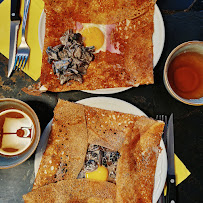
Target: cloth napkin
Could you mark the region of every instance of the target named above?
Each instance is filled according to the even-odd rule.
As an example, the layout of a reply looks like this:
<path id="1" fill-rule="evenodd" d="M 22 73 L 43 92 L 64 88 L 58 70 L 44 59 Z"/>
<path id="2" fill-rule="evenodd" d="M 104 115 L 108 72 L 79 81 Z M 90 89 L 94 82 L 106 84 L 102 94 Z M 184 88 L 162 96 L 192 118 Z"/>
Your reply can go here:
<path id="1" fill-rule="evenodd" d="M 176 185 L 180 184 L 183 181 L 191 174 L 190 172 L 183 163 L 177 156 L 176 153 L 174 157 L 175 167 L 176 183 Z M 167 193 L 167 186 L 165 185 L 164 192 L 165 197 Z"/>
<path id="2" fill-rule="evenodd" d="M 176 183 L 176 185 L 180 184 L 183 181 L 191 174 L 190 172 L 183 163 L 177 156 L 176 153 L 174 157 L 175 167 Z"/>
<path id="3" fill-rule="evenodd" d="M 42 54 L 40 48 L 38 38 L 38 28 L 40 17 L 44 7 L 44 2 L 41 0 L 32 0 L 31 2 L 30 0 L 30 5 L 26 27 L 26 31 L 25 35 L 28 46 L 29 44 L 30 50 L 30 55 L 27 63 L 25 69 L 24 67 L 24 72 L 28 75 L 34 80 L 36 81 L 40 76 L 41 72 Z M 0 20 L 1 18 L 0 27 L 0 51 L 5 57 L 9 58 L 9 54 L 10 32 L 10 12 L 11 0 L 4 0 L 0 5 Z M 20 11 L 21 21 L 20 28 L 18 32 L 18 39 L 17 46 L 19 46 L 21 41 L 22 27 L 23 16 L 24 10 L 24 2 L 25 1 L 21 0 L 21 6 Z"/>

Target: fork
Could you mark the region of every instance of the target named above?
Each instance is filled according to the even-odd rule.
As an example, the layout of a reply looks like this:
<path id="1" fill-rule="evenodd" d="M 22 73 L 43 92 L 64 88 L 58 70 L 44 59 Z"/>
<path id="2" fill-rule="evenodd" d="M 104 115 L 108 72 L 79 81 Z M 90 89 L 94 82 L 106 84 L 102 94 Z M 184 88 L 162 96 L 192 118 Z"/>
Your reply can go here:
<path id="1" fill-rule="evenodd" d="M 167 130 L 167 116 L 163 115 L 157 115 L 156 118 L 156 120 L 161 120 L 165 122 L 165 124 L 162 136 L 163 141 L 165 146 L 166 146 L 167 142 L 166 144 L 167 140 L 167 132 L 166 134 Z M 161 195 L 157 203 L 165 203 L 164 190 L 163 190 Z"/>
<path id="2" fill-rule="evenodd" d="M 28 9 L 29 11 L 30 0 L 25 0 L 24 3 L 24 13 L 23 17 L 22 32 L 21 43 L 18 48 L 15 60 L 14 68 L 12 69 L 17 70 L 23 70 L 27 62 L 29 56 L 30 50 L 30 49 L 26 42 L 25 37 L 25 30 L 27 19 Z"/>

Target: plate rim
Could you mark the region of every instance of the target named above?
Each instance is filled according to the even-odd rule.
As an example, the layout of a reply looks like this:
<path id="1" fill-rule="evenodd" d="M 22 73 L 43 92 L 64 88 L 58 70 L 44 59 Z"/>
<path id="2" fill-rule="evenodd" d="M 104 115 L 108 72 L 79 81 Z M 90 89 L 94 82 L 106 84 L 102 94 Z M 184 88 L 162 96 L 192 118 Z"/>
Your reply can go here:
<path id="1" fill-rule="evenodd" d="M 88 106 L 87 103 L 92 102 L 96 104 L 96 103 L 98 100 L 103 103 L 111 100 L 115 105 L 115 102 L 120 102 L 125 105 L 127 105 L 129 109 L 134 109 L 134 111 L 138 111 L 140 115 L 147 116 L 144 112 L 134 105 L 127 102 L 123 100 L 115 98 L 110 97 L 106 97 L 100 96 L 102 97 L 91 97 L 79 100 L 76 102 L 75 103 L 83 104 Z M 165 184 L 167 173 L 167 156 L 165 147 L 162 138 L 160 144 L 162 151 L 161 153 L 163 157 L 161 160 L 163 162 L 165 162 L 161 164 L 165 165 L 165 171 L 160 171 L 164 174 L 162 174 L 162 179 L 161 184 L 155 192 L 155 195 L 153 191 L 153 203 L 156 203 L 161 194 Z M 37 149 L 35 155 L 34 164 L 34 168 L 35 178 L 41 161 L 41 160 L 36 163 L 37 162 L 36 159 L 39 159 L 41 153 L 41 159 L 42 157 L 43 152 L 44 152 L 42 148 L 40 150 L 41 144 L 41 138 Z M 50 134 L 52 122 L 53 119 L 51 119 L 51 120 L 47 125 L 44 130 L 41 136 L 42 139 L 47 141 L 49 136 L 47 136 L 46 138 L 45 133 L 49 132 Z M 159 156 L 157 162 L 159 161 L 160 162 L 160 155 Z M 155 173 L 155 177 L 156 175 L 157 171 Z M 157 185 L 154 185 L 154 189 L 155 187 Z M 160 184 L 160 179 L 159 182 L 158 184 Z M 45 146 L 44 151 L 46 148 Z M 122 112 L 124 111 L 119 111 Z M 157 166 L 156 169 L 157 170 Z"/>

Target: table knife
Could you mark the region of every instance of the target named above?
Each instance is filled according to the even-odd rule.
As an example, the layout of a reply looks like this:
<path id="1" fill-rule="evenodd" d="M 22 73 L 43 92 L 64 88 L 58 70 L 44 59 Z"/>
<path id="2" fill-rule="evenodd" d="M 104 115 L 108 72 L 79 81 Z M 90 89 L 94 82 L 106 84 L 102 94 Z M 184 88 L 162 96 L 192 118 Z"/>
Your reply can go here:
<path id="1" fill-rule="evenodd" d="M 171 115 L 168 122 L 167 137 L 167 147 L 168 163 L 167 180 L 167 189 L 166 202 L 169 203 L 175 203 L 176 201 L 176 180 L 175 175 L 174 158 L 174 135 L 173 118 L 173 114 L 171 114 Z"/>
<path id="2" fill-rule="evenodd" d="M 9 78 L 13 70 L 14 66 L 16 51 L 17 39 L 17 35 L 19 27 L 20 21 L 21 20 L 19 15 L 20 9 L 20 0 L 11 0 L 11 12 L 10 33 L 10 41 L 9 54 L 8 71 L 8 76 Z"/>

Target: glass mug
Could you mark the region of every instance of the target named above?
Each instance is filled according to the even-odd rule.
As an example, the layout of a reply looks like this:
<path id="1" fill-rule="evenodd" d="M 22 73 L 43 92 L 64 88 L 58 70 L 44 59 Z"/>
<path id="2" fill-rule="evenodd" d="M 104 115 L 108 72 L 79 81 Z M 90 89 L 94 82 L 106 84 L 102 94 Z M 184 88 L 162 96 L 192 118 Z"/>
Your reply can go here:
<path id="1" fill-rule="evenodd" d="M 25 103 L 19 100 L 15 99 L 0 99 L 0 156 L 13 157 L 27 152 L 31 148 L 33 148 L 33 153 L 36 148 L 38 144 L 40 137 L 40 125 L 37 116 L 31 107 Z"/>

